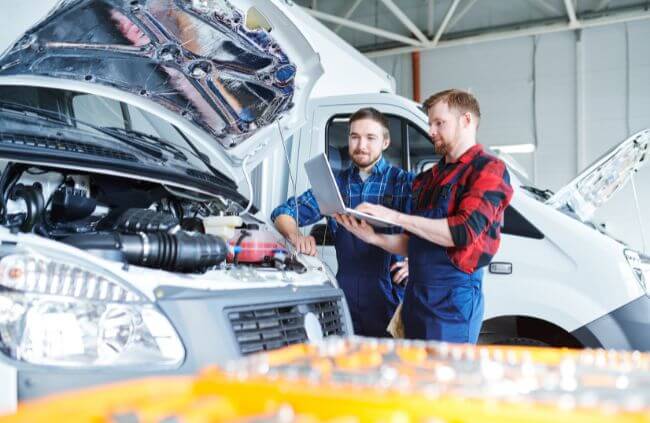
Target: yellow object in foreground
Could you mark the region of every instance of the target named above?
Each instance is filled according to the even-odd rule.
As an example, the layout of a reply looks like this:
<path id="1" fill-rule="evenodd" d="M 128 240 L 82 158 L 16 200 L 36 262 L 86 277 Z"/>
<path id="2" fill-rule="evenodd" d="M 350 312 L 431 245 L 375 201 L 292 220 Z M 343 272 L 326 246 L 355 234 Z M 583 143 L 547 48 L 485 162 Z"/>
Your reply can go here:
<path id="1" fill-rule="evenodd" d="M 238 360 L 223 368 L 206 369 L 195 377 L 174 377 L 149 379 L 68 393 L 20 405 L 18 415 L 4 417 L 1 422 L 65 421 L 70 422 L 437 422 L 639 422 L 650 422 L 650 355 L 633 352 L 615 352 L 599 350 L 568 350 L 514 347 L 488 347 L 360 338 L 330 338 L 317 345 L 299 345 Z"/>

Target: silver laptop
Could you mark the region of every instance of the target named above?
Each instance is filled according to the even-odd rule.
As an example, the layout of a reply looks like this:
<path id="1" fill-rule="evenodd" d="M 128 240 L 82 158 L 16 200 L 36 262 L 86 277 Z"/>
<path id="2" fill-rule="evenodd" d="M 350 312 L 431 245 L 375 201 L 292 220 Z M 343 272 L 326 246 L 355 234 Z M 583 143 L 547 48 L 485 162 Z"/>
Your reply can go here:
<path id="1" fill-rule="evenodd" d="M 344 204 L 335 179 L 327 158 L 325 154 L 322 153 L 305 163 L 305 168 L 312 187 L 312 191 L 318 203 L 320 210 L 323 215 L 343 214 L 353 216 L 374 226 L 384 228 L 398 225 L 392 222 L 346 207 Z"/>

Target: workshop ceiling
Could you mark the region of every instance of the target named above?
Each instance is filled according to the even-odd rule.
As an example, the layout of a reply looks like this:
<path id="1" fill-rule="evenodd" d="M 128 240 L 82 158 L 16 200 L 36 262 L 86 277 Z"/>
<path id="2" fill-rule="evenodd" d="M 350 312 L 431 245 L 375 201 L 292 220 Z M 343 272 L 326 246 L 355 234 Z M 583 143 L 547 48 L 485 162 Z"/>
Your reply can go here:
<path id="1" fill-rule="evenodd" d="M 372 57 L 495 40 L 585 28 L 650 18 L 650 1 L 628 0 L 294 0 L 300 5 L 356 48 Z"/>

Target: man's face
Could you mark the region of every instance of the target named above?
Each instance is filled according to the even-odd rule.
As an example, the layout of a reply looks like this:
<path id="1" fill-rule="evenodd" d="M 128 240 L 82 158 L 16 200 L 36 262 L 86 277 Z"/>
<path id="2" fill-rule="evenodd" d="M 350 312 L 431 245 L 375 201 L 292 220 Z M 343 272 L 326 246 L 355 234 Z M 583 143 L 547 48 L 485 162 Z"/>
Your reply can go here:
<path id="1" fill-rule="evenodd" d="M 455 110 L 449 108 L 446 102 L 441 101 L 429 108 L 428 112 L 429 124 L 429 133 L 437 154 L 445 155 L 455 147 L 459 141 L 460 135 L 467 125 L 464 121 L 464 116 Z"/>
<path id="2" fill-rule="evenodd" d="M 355 164 L 361 168 L 367 167 L 373 165 L 380 157 L 383 151 L 388 147 L 390 140 L 384 136 L 384 129 L 381 124 L 371 119 L 362 119 L 352 122 L 350 126 L 349 143 L 349 154 Z"/>

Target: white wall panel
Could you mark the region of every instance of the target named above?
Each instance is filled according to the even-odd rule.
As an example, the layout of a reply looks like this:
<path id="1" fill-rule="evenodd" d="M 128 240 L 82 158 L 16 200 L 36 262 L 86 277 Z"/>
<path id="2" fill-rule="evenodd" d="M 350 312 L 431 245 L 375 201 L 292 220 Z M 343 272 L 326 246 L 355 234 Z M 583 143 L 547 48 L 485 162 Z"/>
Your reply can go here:
<path id="1" fill-rule="evenodd" d="M 525 38 L 428 51 L 421 54 L 422 96 L 453 87 L 470 90 L 479 98 L 484 116 L 479 133 L 480 141 L 486 145 L 527 143 L 535 141 L 532 70 L 533 39 Z M 626 25 L 622 24 L 583 30 L 582 35 L 584 66 L 584 121 L 587 164 L 613 147 L 628 135 L 628 125 L 631 133 L 650 126 L 650 21 L 627 23 L 628 46 L 626 42 Z M 515 155 L 530 174 L 535 174 L 538 186 L 556 190 L 576 176 L 578 171 L 576 141 L 577 126 L 576 103 L 576 33 L 566 32 L 538 36 L 535 73 L 536 87 L 537 149 L 534 155 Z M 605 221 L 614 235 L 641 249 L 641 235 L 631 190 L 629 186 L 614 197 L 611 202 L 597 212 L 596 218 Z M 637 179 L 646 239 L 650 244 L 650 165 L 638 173 Z M 625 58 L 629 47 L 629 65 Z"/>

